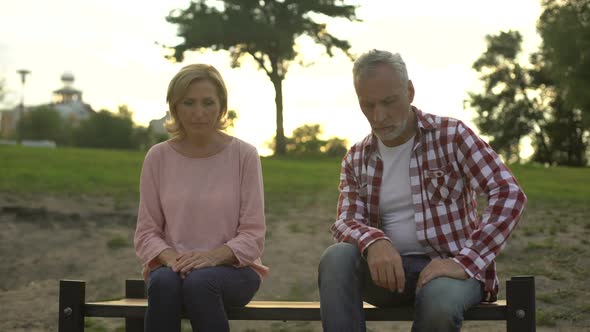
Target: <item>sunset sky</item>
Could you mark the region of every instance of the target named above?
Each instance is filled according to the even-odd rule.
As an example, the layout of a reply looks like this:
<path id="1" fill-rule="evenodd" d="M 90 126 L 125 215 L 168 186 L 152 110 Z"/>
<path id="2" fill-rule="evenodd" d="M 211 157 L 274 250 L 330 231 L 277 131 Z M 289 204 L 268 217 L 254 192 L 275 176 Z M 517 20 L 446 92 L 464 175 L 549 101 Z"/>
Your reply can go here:
<path id="1" fill-rule="evenodd" d="M 230 108 L 238 112 L 235 135 L 257 146 L 262 155 L 270 153 L 265 144 L 273 138 L 275 129 L 274 89 L 267 76 L 248 60 L 240 68 L 231 69 L 227 52 L 189 52 L 183 63 L 172 63 L 164 58 L 165 51 L 155 43 L 174 45 L 181 41 L 176 36 L 176 26 L 166 23 L 165 18 L 171 9 L 187 7 L 188 0 L 128 0 L 124 1 L 106 0 L 0 0 L 0 78 L 4 78 L 8 94 L 0 109 L 14 107 L 20 100 L 21 89 L 20 78 L 16 71 L 23 68 L 30 70 L 24 93 L 27 106 L 51 101 L 51 92 L 61 87 L 60 76 L 66 71 L 75 74 L 74 86 L 83 91 L 83 99 L 96 110 L 103 109 L 116 110 L 117 105 L 127 104 L 134 113 L 134 121 L 145 126 L 149 120 L 162 117 L 166 112 L 165 95 L 168 82 L 183 65 L 195 62 L 211 63 L 220 70 L 228 86 Z M 349 40 L 354 54 L 360 54 L 372 48 L 401 52 L 416 90 L 415 106 L 432 113 L 457 117 L 472 125 L 472 113 L 464 109 L 463 102 L 467 97 L 467 91 L 478 89 L 477 76 L 470 66 L 485 50 L 485 35 L 511 29 L 520 31 L 524 37 L 525 54 L 535 51 L 540 41 L 535 28 L 541 10 L 539 0 L 513 0 L 399 1 L 362 1 L 357 13 L 362 22 L 352 23 L 341 20 L 328 21 L 328 30 L 337 37 Z M 292 65 L 284 82 L 284 105 L 285 131 L 288 136 L 293 129 L 304 124 L 318 123 L 323 126 L 325 137 L 338 136 L 353 143 L 369 133 L 369 127 L 359 110 L 351 79 L 352 62 L 341 53 L 330 59 L 320 49 L 302 38 L 299 47 L 310 66 Z"/>

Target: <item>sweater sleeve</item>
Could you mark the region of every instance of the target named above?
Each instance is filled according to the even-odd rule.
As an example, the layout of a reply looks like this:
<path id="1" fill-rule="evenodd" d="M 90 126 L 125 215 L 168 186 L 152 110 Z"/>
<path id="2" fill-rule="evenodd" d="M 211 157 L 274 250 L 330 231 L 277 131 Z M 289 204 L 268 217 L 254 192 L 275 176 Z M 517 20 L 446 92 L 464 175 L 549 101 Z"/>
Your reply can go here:
<path id="1" fill-rule="evenodd" d="M 138 256 L 145 268 L 152 269 L 158 265 L 155 259 L 162 251 L 170 247 L 164 239 L 164 228 L 166 222 L 162 210 L 159 194 L 159 187 L 160 183 L 158 175 L 158 171 L 160 159 L 156 149 L 152 148 L 147 154 L 143 164 L 140 179 L 140 198 L 134 243 L 137 257 Z"/>
<path id="2" fill-rule="evenodd" d="M 252 147 L 246 150 L 242 158 L 240 185 L 240 201 L 238 226 L 236 236 L 226 243 L 237 258 L 239 267 L 251 265 L 257 259 L 261 258 L 264 249 L 265 233 L 266 228 L 265 223 L 263 186 L 261 165 L 260 158 L 255 148 Z"/>

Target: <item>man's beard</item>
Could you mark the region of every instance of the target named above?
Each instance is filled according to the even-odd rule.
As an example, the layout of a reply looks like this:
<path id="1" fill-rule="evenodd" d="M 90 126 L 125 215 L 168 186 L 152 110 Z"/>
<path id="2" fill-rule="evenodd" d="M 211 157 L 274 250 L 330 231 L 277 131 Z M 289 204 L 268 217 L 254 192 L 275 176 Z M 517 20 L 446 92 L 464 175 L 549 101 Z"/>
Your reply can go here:
<path id="1" fill-rule="evenodd" d="M 398 125 L 393 131 L 383 134 L 379 134 L 375 131 L 373 131 L 374 133 L 382 142 L 394 140 L 398 138 L 403 134 L 407 127 L 408 122 L 410 115 L 408 114 L 401 124 Z M 411 107 L 410 105 L 408 112 L 409 114 L 411 111 Z"/>

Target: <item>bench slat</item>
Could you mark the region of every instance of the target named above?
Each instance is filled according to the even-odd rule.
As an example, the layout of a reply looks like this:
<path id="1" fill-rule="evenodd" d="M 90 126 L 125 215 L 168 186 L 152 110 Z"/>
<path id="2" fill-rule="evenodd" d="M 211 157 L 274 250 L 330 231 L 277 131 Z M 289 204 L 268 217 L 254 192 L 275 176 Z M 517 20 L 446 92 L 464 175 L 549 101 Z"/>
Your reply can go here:
<path id="1" fill-rule="evenodd" d="M 319 302 L 252 301 L 245 307 L 237 307 L 228 309 L 228 319 L 233 320 L 254 320 L 277 321 L 321 321 L 319 306 Z M 88 317 L 117 317 L 140 318 L 144 316 L 147 305 L 147 299 L 121 299 L 121 300 L 98 302 L 89 302 L 84 305 L 84 315 Z M 413 308 L 409 307 L 383 308 L 377 308 L 364 302 L 365 317 L 369 321 L 405 321 L 413 319 Z M 506 320 L 507 314 L 506 301 L 499 301 L 491 304 L 483 303 L 468 310 L 465 314 L 465 320 Z"/>

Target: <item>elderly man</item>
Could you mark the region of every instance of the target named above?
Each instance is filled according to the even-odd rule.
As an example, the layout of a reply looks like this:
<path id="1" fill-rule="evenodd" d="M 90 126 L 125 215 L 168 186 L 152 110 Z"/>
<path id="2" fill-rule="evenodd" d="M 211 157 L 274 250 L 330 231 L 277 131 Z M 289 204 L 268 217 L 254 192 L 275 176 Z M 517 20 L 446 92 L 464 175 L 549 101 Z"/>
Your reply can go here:
<path id="1" fill-rule="evenodd" d="M 362 301 L 378 306 L 415 305 L 415 316 L 412 331 L 457 331 L 461 328 L 464 310 L 482 301 L 495 301 L 498 290 L 498 280 L 494 261 L 519 220 L 526 202 L 526 197 L 513 175 L 490 146 L 459 120 L 423 112 L 412 105 L 415 89 L 400 55 L 374 49 L 358 58 L 353 67 L 353 79 L 360 106 L 372 129 L 372 133 L 351 148 L 343 159 L 339 187 L 338 218 L 331 229 L 336 242 L 323 253 L 319 268 L 319 283 L 323 326 L 325 331 L 365 331 Z M 478 194 L 486 194 L 487 204 L 480 218 L 476 212 Z"/>

